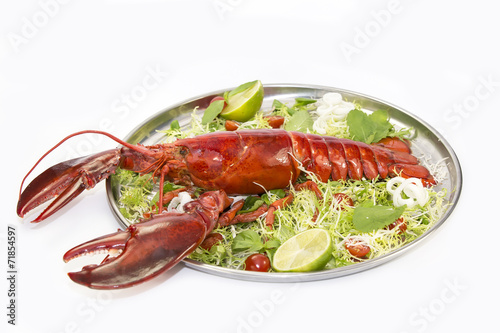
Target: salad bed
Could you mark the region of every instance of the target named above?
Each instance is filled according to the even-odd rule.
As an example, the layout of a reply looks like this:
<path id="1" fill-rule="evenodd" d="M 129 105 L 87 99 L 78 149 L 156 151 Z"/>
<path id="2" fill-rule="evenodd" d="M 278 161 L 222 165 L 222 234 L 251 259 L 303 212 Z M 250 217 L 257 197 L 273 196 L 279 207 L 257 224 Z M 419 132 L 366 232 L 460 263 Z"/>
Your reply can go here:
<path id="1" fill-rule="evenodd" d="M 221 241 L 208 249 L 198 248 L 188 257 L 199 262 L 235 269 L 244 269 L 247 258 L 256 253 L 263 253 L 272 261 L 275 250 L 288 239 L 303 231 L 313 228 L 322 228 L 328 231 L 333 243 L 331 259 L 323 269 L 329 269 L 350 265 L 379 257 L 411 242 L 431 228 L 442 216 L 447 209 L 446 190 L 427 188 L 416 189 L 414 185 L 410 194 L 419 191 L 419 201 L 399 191 L 399 200 L 394 200 L 397 187 L 403 185 L 403 180 L 394 181 L 386 180 L 355 180 L 319 182 L 312 174 L 304 173 L 299 182 L 310 180 L 316 182 L 322 194 L 320 199 L 313 191 L 288 189 L 294 194 L 294 200 L 287 206 L 275 212 L 275 222 L 272 229 L 265 226 L 264 215 L 253 222 L 218 228 L 212 231 L 222 236 Z M 344 101 L 340 94 L 325 94 L 321 99 L 297 98 L 294 102 L 275 101 L 270 109 L 259 110 L 250 120 L 238 124 L 239 129 L 270 128 L 268 115 L 284 117 L 283 129 L 294 131 L 300 131 L 351 139 L 368 143 L 373 143 L 387 136 L 410 137 L 413 129 L 397 128 L 391 124 L 386 111 L 380 110 L 366 114 L 358 104 Z M 130 171 L 119 170 L 116 176 L 121 185 L 120 212 L 131 223 L 137 223 L 141 218 L 150 214 L 157 197 L 158 190 L 149 175 L 142 176 Z M 177 121 L 172 122 L 170 128 L 164 132 L 165 142 L 210 132 L 226 130 L 226 120 L 216 116 L 208 121 L 203 119 L 203 112 L 195 108 L 192 113 L 190 125 L 182 128 Z M 261 196 L 246 197 L 244 210 L 249 211 L 257 209 L 260 202 L 270 203 L 284 197 L 285 190 L 272 190 Z M 168 209 L 173 209 L 183 204 L 182 200 L 175 200 Z M 167 183 L 165 191 L 179 189 L 177 185 Z M 438 181 L 447 175 L 434 173 Z M 432 165 L 427 165 L 430 170 L 438 170 Z"/>

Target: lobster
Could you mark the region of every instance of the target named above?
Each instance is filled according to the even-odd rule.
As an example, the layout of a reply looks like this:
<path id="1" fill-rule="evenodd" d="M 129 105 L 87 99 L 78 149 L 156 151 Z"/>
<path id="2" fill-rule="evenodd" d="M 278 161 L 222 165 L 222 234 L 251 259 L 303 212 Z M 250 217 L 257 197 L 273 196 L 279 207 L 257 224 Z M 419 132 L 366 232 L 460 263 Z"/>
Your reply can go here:
<path id="1" fill-rule="evenodd" d="M 107 256 L 100 264 L 83 267 L 81 271 L 68 273 L 73 281 L 92 288 L 107 289 L 128 287 L 145 281 L 165 271 L 190 254 L 213 229 L 232 201 L 227 195 L 236 194 L 259 194 L 269 190 L 285 188 L 296 182 L 300 174 L 304 172 L 315 174 L 319 181 L 355 179 L 373 179 L 399 176 L 420 178 L 425 186 L 435 185 L 436 181 L 427 169 L 412 154 L 408 143 L 396 138 L 388 138 L 371 145 L 346 139 L 274 129 L 261 129 L 210 133 L 169 143 L 146 146 L 127 143 L 106 132 L 88 130 L 69 135 L 44 154 L 23 179 L 16 213 L 21 217 L 34 208 L 50 200 L 54 199 L 33 222 L 39 222 L 47 218 L 63 207 L 86 189 L 90 189 L 116 171 L 118 167 L 144 174 L 151 174 L 158 182 L 161 190 L 165 180 L 188 186 L 194 186 L 207 190 L 197 199 L 184 205 L 184 213 L 162 211 L 162 204 L 158 204 L 158 213 L 121 231 L 89 241 L 70 250 L 64 256 L 65 262 L 81 255 L 103 250 L 113 252 L 118 256 Z M 118 143 L 120 147 L 88 156 L 65 161 L 49 168 L 38 176 L 22 191 L 25 180 L 43 158 L 71 137 L 87 133 L 104 134 Z M 159 203 L 163 203 L 163 192 L 159 191 Z"/>

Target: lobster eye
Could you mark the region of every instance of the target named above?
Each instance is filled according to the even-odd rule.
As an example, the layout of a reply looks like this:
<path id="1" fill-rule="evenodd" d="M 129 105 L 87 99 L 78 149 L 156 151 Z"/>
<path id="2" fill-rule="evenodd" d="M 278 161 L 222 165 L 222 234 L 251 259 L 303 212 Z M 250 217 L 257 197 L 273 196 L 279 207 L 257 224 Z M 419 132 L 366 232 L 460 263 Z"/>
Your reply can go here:
<path id="1" fill-rule="evenodd" d="M 185 147 L 181 147 L 179 151 L 179 152 L 183 158 L 184 157 L 189 153 L 189 150 Z"/>

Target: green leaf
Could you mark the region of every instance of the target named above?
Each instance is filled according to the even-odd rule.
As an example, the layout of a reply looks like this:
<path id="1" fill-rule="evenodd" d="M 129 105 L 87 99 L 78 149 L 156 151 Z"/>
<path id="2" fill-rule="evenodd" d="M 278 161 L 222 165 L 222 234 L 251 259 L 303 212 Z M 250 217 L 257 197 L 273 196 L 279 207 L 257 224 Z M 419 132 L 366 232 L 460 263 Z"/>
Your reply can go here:
<path id="1" fill-rule="evenodd" d="M 273 189 L 275 190 L 271 190 L 268 192 L 272 195 L 271 196 L 266 193 L 261 196 L 262 200 L 268 205 L 269 205 L 275 201 L 283 198 L 286 196 L 286 192 L 282 189 Z M 277 196 L 277 200 L 276 198 Z"/>
<path id="2" fill-rule="evenodd" d="M 245 200 L 244 204 L 242 208 L 237 214 L 252 212 L 258 209 L 265 202 L 260 197 L 252 196 L 248 196 Z"/>
<path id="3" fill-rule="evenodd" d="M 232 90 L 228 93 L 227 97 L 230 97 L 234 95 L 242 92 L 246 90 L 257 83 L 258 81 L 259 80 L 254 80 L 256 81 L 253 81 L 242 84 L 236 88 Z"/>
<path id="4" fill-rule="evenodd" d="M 217 100 L 213 102 L 206 108 L 206 109 L 203 115 L 202 120 L 202 124 L 207 124 L 214 120 L 222 111 L 224 107 L 224 100 Z"/>
<path id="5" fill-rule="evenodd" d="M 240 252 L 244 251 L 257 252 L 261 250 L 264 246 L 264 245 L 258 233 L 252 230 L 246 230 L 236 235 L 237 236 L 233 239 L 232 248 L 233 252 Z"/>
<path id="6" fill-rule="evenodd" d="M 369 140 L 370 133 L 374 132 L 372 124 L 368 119 L 368 115 L 358 109 L 354 109 L 348 113 L 346 120 L 347 124 L 349 128 L 349 133 L 352 139 L 358 141 L 369 143 L 370 139 Z"/>
<path id="7" fill-rule="evenodd" d="M 279 247 L 281 243 L 278 239 L 270 239 L 264 244 L 264 248 L 267 250 L 275 249 Z"/>
<path id="8" fill-rule="evenodd" d="M 300 107 L 302 107 L 316 102 L 318 100 L 306 98 L 297 97 L 299 98 L 295 98 L 295 103 L 293 106 L 293 108 Z"/>
<path id="9" fill-rule="evenodd" d="M 304 111 L 299 111 L 293 114 L 290 118 L 286 123 L 284 127 L 285 130 L 290 131 L 297 131 L 307 133 L 307 132 L 312 130 L 312 127 L 314 122 L 311 116 L 308 111 L 302 110 Z"/>
<path id="10" fill-rule="evenodd" d="M 173 130 L 180 130 L 180 125 L 178 120 L 176 118 L 170 125 L 170 129 Z"/>
<path id="11" fill-rule="evenodd" d="M 397 220 L 407 207 L 405 205 L 397 208 L 390 206 L 383 206 L 370 204 L 358 205 L 354 210 L 353 217 L 353 223 L 355 228 L 359 231 L 364 232 L 368 232 L 380 229 L 385 227 Z"/>
<path id="12" fill-rule="evenodd" d="M 167 182 L 165 184 L 164 182 L 163 192 L 164 194 L 169 192 L 183 187 L 183 186 L 172 184 L 174 183 Z M 151 202 L 152 206 L 153 205 L 157 203 L 159 199 L 160 192 L 158 191 L 152 199 Z"/>
<path id="13" fill-rule="evenodd" d="M 348 113 L 346 120 L 349 128 L 349 134 L 353 140 L 364 142 L 368 144 L 379 141 L 388 135 L 393 126 L 389 121 L 387 112 L 383 110 L 378 110 L 369 115 L 358 109 L 354 109 Z"/>
<path id="14" fill-rule="evenodd" d="M 386 137 L 389 133 L 393 126 L 389 121 L 388 113 L 384 110 L 377 110 L 368 116 L 373 123 L 373 126 L 375 130 L 373 135 L 374 135 L 372 142 L 376 142 Z"/>
<path id="15" fill-rule="evenodd" d="M 286 106 L 285 104 L 276 99 L 275 98 L 272 104 L 272 107 L 275 109 L 281 109 Z"/>

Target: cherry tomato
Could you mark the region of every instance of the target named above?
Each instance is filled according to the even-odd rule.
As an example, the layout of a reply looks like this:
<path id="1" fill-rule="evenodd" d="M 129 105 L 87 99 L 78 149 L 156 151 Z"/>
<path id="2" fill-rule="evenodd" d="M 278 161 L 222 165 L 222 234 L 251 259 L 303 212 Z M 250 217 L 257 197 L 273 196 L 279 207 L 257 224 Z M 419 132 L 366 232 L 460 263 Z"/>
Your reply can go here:
<path id="1" fill-rule="evenodd" d="M 341 209 L 345 209 L 345 206 L 348 206 L 353 207 L 354 205 L 353 201 L 347 194 L 343 193 L 335 193 L 334 195 L 334 199 L 339 206 L 340 204 Z"/>
<path id="2" fill-rule="evenodd" d="M 219 233 L 212 233 L 208 235 L 207 236 L 204 241 L 199 246 L 206 250 L 209 250 L 215 245 L 223 240 L 223 236 Z"/>
<path id="3" fill-rule="evenodd" d="M 345 242 L 345 246 L 347 250 L 348 250 L 350 254 L 358 258 L 361 258 L 367 255 L 370 251 L 370 247 L 364 244 L 363 244 L 359 241 L 351 239 L 349 239 Z"/>
<path id="4" fill-rule="evenodd" d="M 269 258 L 265 255 L 263 254 L 257 253 L 249 256 L 245 261 L 245 270 L 252 271 L 266 272 L 269 271 L 270 267 L 270 262 Z"/>
<path id="5" fill-rule="evenodd" d="M 269 124 L 272 128 L 278 128 L 282 126 L 284 122 L 285 118 L 282 116 L 265 116 L 262 118 L 266 119 Z"/>
<path id="6" fill-rule="evenodd" d="M 405 233 L 407 229 L 407 225 L 405 219 L 402 217 L 400 217 L 400 218 L 391 224 L 386 227 L 390 230 L 397 228 L 399 229 L 397 233 L 400 234 Z"/>
<path id="7" fill-rule="evenodd" d="M 224 97 L 220 96 L 217 96 L 213 98 L 210 102 L 210 104 L 218 100 L 224 100 Z M 228 106 L 227 105 L 226 101 L 225 103 L 224 101 L 224 107 Z"/>
<path id="8" fill-rule="evenodd" d="M 240 124 L 238 122 L 231 120 L 226 120 L 225 123 L 225 129 L 228 131 L 235 131 L 239 128 Z"/>

